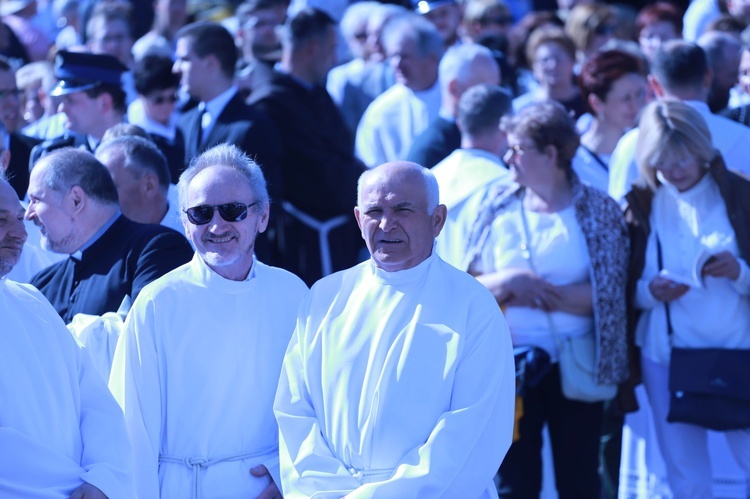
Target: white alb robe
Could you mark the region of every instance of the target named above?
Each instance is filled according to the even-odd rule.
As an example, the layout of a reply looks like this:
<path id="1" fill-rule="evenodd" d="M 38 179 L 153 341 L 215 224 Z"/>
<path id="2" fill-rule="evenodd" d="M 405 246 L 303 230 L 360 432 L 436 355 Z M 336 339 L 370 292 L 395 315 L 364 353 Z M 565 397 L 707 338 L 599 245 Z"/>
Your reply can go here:
<path id="1" fill-rule="evenodd" d="M 358 126 L 356 134 L 356 154 L 370 169 L 387 162 L 405 159 L 408 153 L 414 138 L 425 130 L 431 122 L 438 117 L 441 95 L 439 82 L 436 82 L 432 87 L 423 91 L 416 92 L 401 84 L 395 84 L 374 100 L 367 108 Z"/>
<path id="2" fill-rule="evenodd" d="M 440 195 L 440 203 L 446 205 L 448 212 L 446 222 L 436 241 L 436 250 L 442 259 L 461 270 L 466 270 L 468 266 L 466 250 L 469 234 L 478 212 L 483 197 L 479 193 L 485 191 L 488 184 L 496 182 L 512 182 L 511 176 L 507 168 L 503 165 L 499 156 L 480 149 L 458 149 L 431 169 L 438 182 Z"/>
<path id="3" fill-rule="evenodd" d="M 0 498 L 65 499 L 85 481 L 95 486 L 112 499 L 133 498 L 133 486 L 130 466 L 130 446 L 121 411 L 102 380 L 89 363 L 87 354 L 68 332 L 61 318 L 41 293 L 30 285 L 24 285 L 2 278 L 0 282 L 0 441 Z"/>
<path id="4" fill-rule="evenodd" d="M 274 395 L 284 353 L 294 328 L 297 309 L 308 291 L 303 282 L 291 273 L 255 261 L 248 280 L 232 281 L 218 275 L 196 254 L 193 260 L 146 286 L 136 300 L 126 321 L 125 331 L 118 344 L 110 378 L 110 387 L 123 408 L 135 455 L 137 485 L 140 498 L 255 498 L 270 482 L 269 477 L 255 478 L 248 471 L 255 466 L 265 464 L 278 484 L 278 432 L 272 409 Z"/>
<path id="5" fill-rule="evenodd" d="M 285 498 L 404 498 L 417 499 L 498 497 L 492 479 L 512 441 L 515 390 L 514 365 L 509 330 L 492 295 L 472 277 L 450 266 L 434 254 L 412 269 L 388 273 L 369 261 L 316 282 L 301 309 L 297 327 L 285 358 L 274 407 L 279 424 L 282 483 Z"/>

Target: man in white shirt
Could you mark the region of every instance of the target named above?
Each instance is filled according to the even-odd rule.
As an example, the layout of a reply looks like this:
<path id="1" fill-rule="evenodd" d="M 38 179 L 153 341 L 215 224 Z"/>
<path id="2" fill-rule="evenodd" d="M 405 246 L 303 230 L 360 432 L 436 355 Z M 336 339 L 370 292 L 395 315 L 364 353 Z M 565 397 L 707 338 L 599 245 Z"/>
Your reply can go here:
<path id="1" fill-rule="evenodd" d="M 16 193 L 0 172 L 0 315 L 4 324 L 0 330 L 0 397 L 3 409 L 0 420 L 0 496 L 7 498 L 56 498 L 63 497 L 96 499 L 108 497 L 112 499 L 133 497 L 132 479 L 129 467 L 130 447 L 121 412 L 105 385 L 90 365 L 88 355 L 69 333 L 55 310 L 36 288 L 9 280 L 5 277 L 18 261 L 26 236 L 23 220 L 24 214 Z"/>
<path id="2" fill-rule="evenodd" d="M 440 105 L 440 87 L 438 83 L 438 66 L 444 50 L 444 44 L 438 31 L 429 21 L 415 14 L 405 14 L 391 19 L 384 25 L 381 36 L 383 46 L 395 72 L 396 83 L 373 101 L 368 107 L 359 124 L 356 135 L 356 153 L 365 164 L 371 168 L 388 161 L 402 160 L 407 154 L 414 138 L 425 130 L 432 121 L 437 118 Z"/>
<path id="3" fill-rule="evenodd" d="M 695 44 L 679 40 L 671 40 L 664 43 L 656 53 L 651 64 L 651 73 L 648 78 L 656 96 L 661 99 L 675 99 L 683 101 L 698 111 L 705 120 L 711 133 L 713 144 L 722 155 L 728 168 L 746 174 L 750 173 L 750 156 L 746 153 L 750 142 L 750 129 L 729 119 L 712 114 L 707 104 L 708 95 L 713 75 L 708 66 L 706 56 L 702 48 Z M 638 175 L 635 159 L 635 150 L 639 132 L 637 128 L 628 132 L 621 138 L 611 156 L 609 167 L 609 195 L 620 202 L 630 190 L 632 183 Z"/>
<path id="4" fill-rule="evenodd" d="M 511 183 L 511 176 L 501 157 L 507 149 L 507 137 L 500 127 L 501 118 L 512 111 L 512 97 L 497 85 L 481 84 L 469 88 L 458 101 L 457 123 L 461 133 L 461 146 L 432 169 L 440 188 L 442 202 L 448 209 L 447 220 L 436 242 L 436 250 L 442 259 L 461 270 L 467 270 L 466 251 L 469 234 L 474 223 L 488 184 L 498 182 Z"/>
<path id="5" fill-rule="evenodd" d="M 123 408 L 135 456 L 135 476 L 139 497 L 208 497 L 279 498 L 277 426 L 271 409 L 284 351 L 294 328 L 296 311 L 308 290 L 299 278 L 283 270 L 268 266 L 255 259 L 252 251 L 257 234 L 267 228 L 270 202 L 261 169 L 234 145 L 220 145 L 203 153 L 181 176 L 178 188 L 185 229 L 196 250 L 193 260 L 146 287 L 131 310 L 115 354 L 109 388 Z"/>
<path id="6" fill-rule="evenodd" d="M 514 368 L 509 331 L 496 302 L 474 278 L 445 263 L 434 252 L 434 241 L 445 221 L 446 207 L 438 204 L 438 185 L 432 173 L 414 163 L 400 162 L 384 164 L 363 174 L 359 184 L 355 215 L 372 258 L 368 261 L 318 281 L 300 309 L 297 327 L 286 354 L 274 407 L 280 431 L 280 457 L 284 497 L 367 497 L 398 498 L 437 497 L 485 498 L 498 497 L 492 480 L 511 442 L 515 391 Z"/>
<path id="7" fill-rule="evenodd" d="M 129 135 L 125 135 L 105 142 L 97 149 L 95 156 L 107 169 L 111 175 L 117 190 L 121 212 L 128 218 L 136 222 L 148 224 L 160 224 L 184 234 L 177 199 L 177 189 L 171 182 L 170 174 L 166 159 L 157 146 L 145 138 Z"/>

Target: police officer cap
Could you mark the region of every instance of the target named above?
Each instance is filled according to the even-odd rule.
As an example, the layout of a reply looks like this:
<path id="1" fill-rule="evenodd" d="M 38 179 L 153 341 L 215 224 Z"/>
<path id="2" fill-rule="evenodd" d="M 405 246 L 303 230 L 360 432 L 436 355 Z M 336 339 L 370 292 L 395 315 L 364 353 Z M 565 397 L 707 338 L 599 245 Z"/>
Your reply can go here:
<path id="1" fill-rule="evenodd" d="M 116 86 L 121 88 L 121 76 L 127 69 L 118 59 L 110 55 L 79 52 L 59 51 L 55 60 L 55 76 L 59 81 L 51 92 L 52 97 L 91 89 L 100 84 L 107 84 Z"/>
<path id="2" fill-rule="evenodd" d="M 415 12 L 419 14 L 425 14 L 430 12 L 440 7 L 448 5 L 456 5 L 456 0 L 412 0 L 412 7 Z"/>

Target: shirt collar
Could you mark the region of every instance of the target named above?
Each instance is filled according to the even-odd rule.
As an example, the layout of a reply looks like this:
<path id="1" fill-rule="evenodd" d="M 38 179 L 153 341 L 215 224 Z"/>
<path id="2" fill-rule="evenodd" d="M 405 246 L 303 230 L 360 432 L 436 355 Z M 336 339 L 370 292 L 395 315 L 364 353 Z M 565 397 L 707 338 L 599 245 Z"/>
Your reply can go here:
<path id="1" fill-rule="evenodd" d="M 213 121 L 219 116 L 229 102 L 234 96 L 238 90 L 237 86 L 233 85 L 231 87 L 214 98 L 207 102 L 201 104 L 211 117 Z"/>

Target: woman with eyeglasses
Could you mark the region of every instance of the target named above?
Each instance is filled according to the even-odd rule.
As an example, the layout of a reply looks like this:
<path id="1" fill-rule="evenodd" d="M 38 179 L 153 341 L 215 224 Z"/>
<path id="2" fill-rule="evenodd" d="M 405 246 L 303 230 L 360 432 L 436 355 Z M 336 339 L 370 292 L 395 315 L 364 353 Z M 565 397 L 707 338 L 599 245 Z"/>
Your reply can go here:
<path id="1" fill-rule="evenodd" d="M 180 82 L 180 75 L 172 72 L 173 61 L 167 56 L 155 54 L 145 56 L 136 63 L 133 73 L 138 97 L 128 108 L 128 120 L 132 124 L 138 125 L 146 131 L 165 156 L 170 170 L 172 184 L 176 184 L 181 173 L 185 169 L 184 158 L 185 152 L 184 137 L 177 127 L 177 117 L 175 109 L 178 98 L 177 94 Z"/>
<path id="2" fill-rule="evenodd" d="M 548 353 L 552 361 L 549 371 L 533 386 L 525 386 L 522 416 L 517 424 L 518 440 L 513 443 L 499 471 L 501 498 L 539 497 L 542 480 L 542 429 L 547 424 L 552 444 L 556 485 L 560 499 L 599 499 L 601 486 L 598 470 L 598 456 L 603 414 L 603 401 L 587 402 L 565 397 L 558 365 L 561 344 L 575 338 L 586 341 L 596 355 L 589 366 L 597 383 L 614 386 L 628 375 L 625 329 L 625 287 L 627 275 L 628 245 L 625 222 L 617 204 L 604 193 L 581 183 L 571 165 L 579 140 L 574 121 L 560 104 L 547 101 L 530 105 L 501 123 L 510 146 L 503 160 L 509 165 L 515 183 L 490 186 L 470 236 L 470 271 L 491 291 L 504 311 L 510 329 L 514 347 L 535 347 Z"/>
<path id="3" fill-rule="evenodd" d="M 636 56 L 620 50 L 606 50 L 595 54 L 584 63 L 578 78 L 580 88 L 592 117 L 590 124 L 581 137 L 581 143 L 573 160 L 573 168 L 584 183 L 598 188 L 606 192 L 608 188 L 609 176 L 609 159 L 618 142 L 625 132 L 637 125 L 639 114 L 646 102 L 646 83 L 644 62 Z"/>
<path id="4" fill-rule="evenodd" d="M 667 422 L 670 400 L 668 385 L 671 346 L 686 348 L 727 348 L 750 349 L 750 225 L 750 179 L 727 169 L 719 152 L 714 148 L 710 131 L 701 115 L 684 102 L 663 100 L 651 103 L 643 110 L 636 152 L 639 178 L 627 198 L 626 217 L 631 228 L 630 326 L 641 352 L 642 377 L 652 412 L 656 436 L 666 467 L 667 479 L 675 497 L 712 498 L 712 469 L 705 428 L 689 424 Z M 746 477 L 750 477 L 750 429 L 724 432 L 731 452 Z M 712 256 L 700 269 L 696 256 L 704 252 Z"/>

